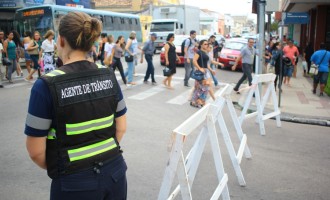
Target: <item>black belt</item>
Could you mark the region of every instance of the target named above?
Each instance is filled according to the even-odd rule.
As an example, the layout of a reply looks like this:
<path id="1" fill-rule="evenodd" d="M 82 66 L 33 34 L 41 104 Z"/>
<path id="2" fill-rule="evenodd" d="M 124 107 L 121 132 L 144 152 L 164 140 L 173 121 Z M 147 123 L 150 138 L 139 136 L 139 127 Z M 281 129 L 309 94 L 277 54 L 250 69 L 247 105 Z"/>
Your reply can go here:
<path id="1" fill-rule="evenodd" d="M 46 54 L 53 54 L 55 52 L 43 52 Z"/>

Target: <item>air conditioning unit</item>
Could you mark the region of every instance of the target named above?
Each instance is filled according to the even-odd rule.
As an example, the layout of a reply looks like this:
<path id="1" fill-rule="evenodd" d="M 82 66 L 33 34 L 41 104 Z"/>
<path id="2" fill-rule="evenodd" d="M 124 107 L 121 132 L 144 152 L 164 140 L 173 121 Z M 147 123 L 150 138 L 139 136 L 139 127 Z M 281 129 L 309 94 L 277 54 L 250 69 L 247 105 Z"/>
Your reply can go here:
<path id="1" fill-rule="evenodd" d="M 164 7 L 160 9 L 160 13 L 165 14 L 172 13 L 176 13 L 176 8 L 174 7 Z"/>

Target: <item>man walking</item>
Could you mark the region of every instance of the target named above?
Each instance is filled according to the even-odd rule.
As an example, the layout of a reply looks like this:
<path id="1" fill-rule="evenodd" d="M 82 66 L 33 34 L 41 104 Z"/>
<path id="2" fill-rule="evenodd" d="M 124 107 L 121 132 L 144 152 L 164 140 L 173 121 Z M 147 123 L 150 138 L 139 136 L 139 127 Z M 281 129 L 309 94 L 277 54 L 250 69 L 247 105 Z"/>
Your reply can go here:
<path id="1" fill-rule="evenodd" d="M 238 63 L 242 58 L 242 67 L 243 75 L 234 88 L 234 92 L 235 90 L 239 95 L 239 88 L 240 86 L 246 78 L 248 78 L 249 86 L 251 86 L 252 82 L 252 69 L 255 53 L 256 55 L 256 51 L 254 47 L 253 48 L 254 42 L 253 38 L 248 40 L 248 45 L 242 49 L 240 54 L 236 60 L 235 64 L 232 66 L 232 70 L 235 71 Z"/>
<path id="2" fill-rule="evenodd" d="M 323 96 L 324 89 L 326 84 L 327 84 L 329 70 L 330 52 L 327 51 L 324 43 L 321 43 L 320 48 L 321 49 L 317 51 L 312 55 L 311 60 L 311 62 L 315 63 L 318 67 L 318 74 L 314 76 L 313 93 L 314 94 L 316 94 L 316 90 L 319 82 L 320 84 L 320 96 Z"/>
<path id="3" fill-rule="evenodd" d="M 143 56 L 145 53 L 145 58 L 148 64 L 146 74 L 144 78 L 144 82 L 146 85 L 151 74 L 152 85 L 156 85 L 157 84 L 154 77 L 154 68 L 152 60 L 154 54 L 155 48 L 154 42 L 157 38 L 157 34 L 156 33 L 152 33 L 150 36 L 150 40 L 146 42 L 142 50 L 141 57 L 141 61 L 139 62 L 143 63 Z"/>
<path id="4" fill-rule="evenodd" d="M 193 30 L 191 31 L 190 32 L 190 37 L 185 40 L 184 47 L 184 54 L 185 62 L 184 60 L 185 71 L 184 86 L 189 87 L 190 87 L 188 82 L 190 77 L 191 71 L 194 71 L 193 60 L 195 52 L 196 45 L 197 43 L 195 37 L 196 39 L 196 32 L 197 31 Z"/>

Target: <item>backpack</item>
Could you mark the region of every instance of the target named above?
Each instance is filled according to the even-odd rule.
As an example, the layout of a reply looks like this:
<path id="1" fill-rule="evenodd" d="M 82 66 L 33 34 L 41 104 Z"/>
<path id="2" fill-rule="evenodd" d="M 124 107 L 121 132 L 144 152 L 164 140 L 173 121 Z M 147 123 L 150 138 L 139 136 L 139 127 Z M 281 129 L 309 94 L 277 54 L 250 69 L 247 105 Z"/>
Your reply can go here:
<path id="1" fill-rule="evenodd" d="M 184 49 L 185 47 L 185 43 L 187 39 L 189 39 L 189 43 L 190 42 L 188 46 L 188 48 L 191 46 L 192 42 L 191 43 L 191 38 L 190 37 L 184 40 L 183 41 L 181 45 L 181 53 L 183 57 L 185 54 Z"/>

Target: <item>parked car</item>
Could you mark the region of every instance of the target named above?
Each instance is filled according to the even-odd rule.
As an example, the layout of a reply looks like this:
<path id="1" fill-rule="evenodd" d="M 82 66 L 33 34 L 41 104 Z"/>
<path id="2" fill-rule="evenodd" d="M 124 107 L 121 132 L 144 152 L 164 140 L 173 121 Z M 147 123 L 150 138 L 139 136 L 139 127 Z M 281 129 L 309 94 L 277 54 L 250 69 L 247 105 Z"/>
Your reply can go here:
<path id="1" fill-rule="evenodd" d="M 241 49 L 248 44 L 246 39 L 232 38 L 234 39 L 228 39 L 225 44 L 221 51 L 219 58 L 218 57 L 219 62 L 223 63 L 225 68 L 229 68 L 233 66 L 235 63 L 237 58 L 240 54 Z M 237 66 L 237 69 L 242 69 L 242 65 L 241 61 L 240 61 Z"/>
<path id="2" fill-rule="evenodd" d="M 190 37 L 187 35 L 175 35 L 175 37 L 174 44 L 176 48 L 176 52 L 179 57 L 181 62 L 180 61 L 180 65 L 184 65 L 184 57 L 181 51 L 181 48 L 182 42 L 186 39 Z M 160 57 L 160 63 L 161 65 L 165 65 L 165 51 L 164 46 L 161 50 Z M 177 64 L 178 66 L 178 61 Z"/>

